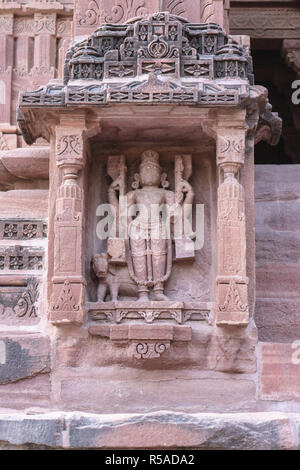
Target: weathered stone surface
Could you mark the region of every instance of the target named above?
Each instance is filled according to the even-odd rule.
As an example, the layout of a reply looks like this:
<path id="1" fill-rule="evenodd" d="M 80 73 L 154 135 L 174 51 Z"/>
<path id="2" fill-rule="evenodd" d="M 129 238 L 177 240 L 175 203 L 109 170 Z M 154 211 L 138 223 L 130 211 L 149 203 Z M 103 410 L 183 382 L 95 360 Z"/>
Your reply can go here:
<path id="1" fill-rule="evenodd" d="M 298 264 L 291 264 L 271 263 L 260 266 L 258 262 L 256 271 L 257 293 L 257 298 L 264 298 L 266 295 L 268 299 L 273 297 L 278 298 L 296 298 L 300 299 L 300 272 Z"/>
<path id="2" fill-rule="evenodd" d="M 99 379 L 87 377 L 86 372 L 73 378 L 61 377 L 61 388 L 60 407 L 67 410 L 72 410 L 76 409 L 81 411 L 115 413 L 129 413 L 155 411 L 166 409 L 182 410 L 192 412 L 215 411 L 219 412 L 226 411 L 250 410 L 254 407 L 256 389 L 255 382 L 249 379 L 214 378 L 204 377 L 200 378 L 196 371 L 189 374 L 155 371 L 136 370 L 126 368 L 121 372 L 119 368 L 111 367 L 107 376 L 107 371 L 103 369 L 98 369 Z M 187 397 L 186 401 L 181 399 Z"/>
<path id="3" fill-rule="evenodd" d="M 29 408 L 40 409 L 48 409 L 51 405 L 50 401 L 51 385 L 50 375 L 45 373 L 46 374 L 40 374 L 29 378 L 25 378 L 16 382 L 0 385 L 0 409 L 19 410 L 25 410 Z"/>
<path id="4" fill-rule="evenodd" d="M 17 335 L 8 335 L 1 334 L 0 337 L 1 352 L 0 371 L 0 384 L 6 384 L 16 382 L 22 379 L 34 376 L 41 373 L 48 373 L 50 370 L 50 339 L 37 334 Z"/>
<path id="5" fill-rule="evenodd" d="M 300 231 L 261 231 L 257 228 L 256 233 L 256 256 L 259 267 L 267 267 L 267 263 L 280 263 L 283 270 L 288 263 L 300 263 Z"/>
<path id="6" fill-rule="evenodd" d="M 62 443 L 62 434 L 64 422 L 64 417 L 59 413 L 54 413 L 47 415 L 32 415 L 8 414 L 0 415 L 0 442 L 3 441 L 13 445 L 26 445 L 30 444 L 53 447 L 61 447 Z"/>
<path id="7" fill-rule="evenodd" d="M 255 320 L 259 334 L 259 340 L 267 342 L 290 343 L 300 338 L 300 302 L 296 299 L 286 298 L 282 298 L 261 299 L 257 299 L 255 310 Z"/>
<path id="8" fill-rule="evenodd" d="M 265 400 L 280 401 L 291 400 L 300 401 L 300 341 L 296 342 L 291 344 L 269 343 L 262 343 L 261 350 L 261 378 L 261 399 Z"/>
<path id="9" fill-rule="evenodd" d="M 111 325 L 99 323 L 89 327 L 89 336 L 82 334 L 79 338 L 68 336 L 66 330 L 65 335 L 61 335 L 56 344 L 56 351 L 55 368 L 59 369 L 67 366 L 76 367 L 84 372 L 88 368 L 99 368 L 115 364 L 139 369 L 144 367 L 159 370 L 185 370 L 189 368 L 195 368 L 199 370 L 207 370 L 234 373 L 256 373 L 256 364 L 255 349 L 257 342 L 257 333 L 256 328 L 252 322 L 247 329 L 226 330 L 222 332 L 218 327 L 213 328 L 205 324 L 192 328 L 192 338 L 190 338 L 190 329 L 182 331 L 181 327 L 174 329 L 174 341 L 169 349 L 163 354 L 159 360 L 155 360 L 153 364 L 132 360 L 132 356 L 127 348 L 128 342 L 128 325 L 124 330 L 123 325 L 113 325 L 118 327 L 115 331 L 115 335 L 111 337 Z M 117 345 L 115 341 L 107 340 L 108 338 L 120 340 Z M 98 374 L 102 373 L 100 368 Z"/>
<path id="10" fill-rule="evenodd" d="M 284 201 L 277 199 L 274 205 L 274 201 L 266 202 L 261 202 L 256 205 L 256 227 L 261 230 L 263 228 L 267 231 L 271 230 L 286 231 L 300 231 L 300 223 L 298 215 L 300 208 L 300 201 Z"/>
<path id="11" fill-rule="evenodd" d="M 46 218 L 48 215 L 48 200 L 49 194 L 48 190 L 42 189 L 28 190 L 13 190 L 5 192 L 0 192 L 0 207 L 1 217 L 16 218 L 30 218 L 35 219 Z"/>
<path id="12" fill-rule="evenodd" d="M 36 415 L 17 414 L 13 415 L 0 415 L 0 441 L 3 447 L 22 446 L 28 448 L 32 446 L 47 446 L 51 448 L 82 449 L 167 449 L 244 450 L 280 450 L 297 448 L 298 442 L 297 436 L 293 432 L 299 422 L 299 415 L 288 415 L 281 413 L 191 414 L 168 412 L 149 413 L 141 415 L 136 414 L 122 415 L 103 415 L 62 412 Z"/>
<path id="13" fill-rule="evenodd" d="M 10 176 L 10 180 L 17 180 L 20 178 L 24 180 L 39 179 L 48 179 L 49 175 L 49 147 L 45 146 L 46 147 L 26 148 L 22 148 L 6 151 L 0 151 L 0 165 L 1 185 L 5 182 L 5 172 L 8 172 Z"/>
<path id="14" fill-rule="evenodd" d="M 255 170 L 256 183 L 255 187 L 256 213 L 256 259 L 257 263 L 256 276 L 257 282 L 255 318 L 259 333 L 260 341 L 281 342 L 287 343 L 298 339 L 300 334 L 300 292 L 299 288 L 300 276 L 300 260 L 299 187 L 300 165 L 258 165 Z"/>

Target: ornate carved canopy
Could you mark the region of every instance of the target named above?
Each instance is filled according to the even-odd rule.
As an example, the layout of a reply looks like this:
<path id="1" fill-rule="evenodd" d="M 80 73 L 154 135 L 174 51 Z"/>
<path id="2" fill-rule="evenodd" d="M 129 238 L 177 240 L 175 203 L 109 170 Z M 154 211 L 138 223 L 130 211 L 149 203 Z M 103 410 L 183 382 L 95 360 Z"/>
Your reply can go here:
<path id="1" fill-rule="evenodd" d="M 19 124 L 27 143 L 33 143 L 36 133 L 33 129 L 39 126 L 32 121 L 30 110 L 42 108 L 100 107 L 112 104 L 174 104 L 210 107 L 219 106 L 246 107 L 252 102 L 259 103 L 259 113 L 263 112 L 268 103 L 266 90 L 255 86 L 252 70 L 252 59 L 247 45 L 239 44 L 231 38 L 216 23 L 193 24 L 180 17 L 164 12 L 160 12 L 145 17 L 135 18 L 122 25 L 106 24 L 99 27 L 90 37 L 73 45 L 68 51 L 65 62 L 63 84 L 57 80 L 33 92 L 25 92 L 21 94 L 18 116 Z M 269 141 L 277 142 L 277 138 L 273 138 Z"/>

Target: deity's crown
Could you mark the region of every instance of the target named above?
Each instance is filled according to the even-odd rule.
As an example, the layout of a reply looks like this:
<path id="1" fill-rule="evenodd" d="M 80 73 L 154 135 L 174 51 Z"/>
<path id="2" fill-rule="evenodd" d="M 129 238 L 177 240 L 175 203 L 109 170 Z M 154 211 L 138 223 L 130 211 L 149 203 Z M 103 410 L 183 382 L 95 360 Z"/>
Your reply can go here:
<path id="1" fill-rule="evenodd" d="M 159 155 L 157 152 L 150 150 L 143 152 L 143 154 L 141 156 L 141 162 L 140 166 L 149 165 L 153 166 L 160 169 L 161 171 L 161 168 L 159 162 Z"/>

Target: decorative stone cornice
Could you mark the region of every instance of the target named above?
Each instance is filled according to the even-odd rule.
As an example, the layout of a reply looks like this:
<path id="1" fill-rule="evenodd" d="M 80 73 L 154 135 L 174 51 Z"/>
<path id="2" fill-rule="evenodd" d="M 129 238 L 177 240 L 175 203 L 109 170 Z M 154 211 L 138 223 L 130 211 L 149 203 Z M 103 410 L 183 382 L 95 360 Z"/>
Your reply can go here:
<path id="1" fill-rule="evenodd" d="M 233 5 L 230 10 L 230 33 L 235 34 L 248 35 L 254 38 L 300 38 L 300 11 L 298 6 L 273 7 L 263 6 L 258 7 L 255 5 L 251 6 L 235 7 Z"/>
<path id="2" fill-rule="evenodd" d="M 20 2 L 12 1 L 0 0 L 0 10 L 9 13 L 20 13 L 20 11 L 27 13 L 43 12 L 48 13 L 52 13 L 56 12 L 60 13 L 63 11 L 72 11 L 74 7 L 73 3 L 64 4 L 58 1 L 52 0 L 30 0 L 27 2 L 18 3 Z"/>

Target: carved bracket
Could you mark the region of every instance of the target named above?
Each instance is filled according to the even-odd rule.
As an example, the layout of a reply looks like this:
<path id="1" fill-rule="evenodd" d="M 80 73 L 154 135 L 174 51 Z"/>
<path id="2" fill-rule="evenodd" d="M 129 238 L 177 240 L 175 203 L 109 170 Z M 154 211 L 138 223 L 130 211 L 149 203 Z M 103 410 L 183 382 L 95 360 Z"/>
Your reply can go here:
<path id="1" fill-rule="evenodd" d="M 108 338 L 113 341 L 116 345 L 120 345 L 129 344 L 128 353 L 133 359 L 158 359 L 163 353 L 169 349 L 172 342 L 189 342 L 192 338 L 192 331 L 191 327 L 184 326 L 162 325 L 157 325 L 127 324 L 125 325 L 109 325 L 90 326 L 89 333 L 93 336 Z"/>

